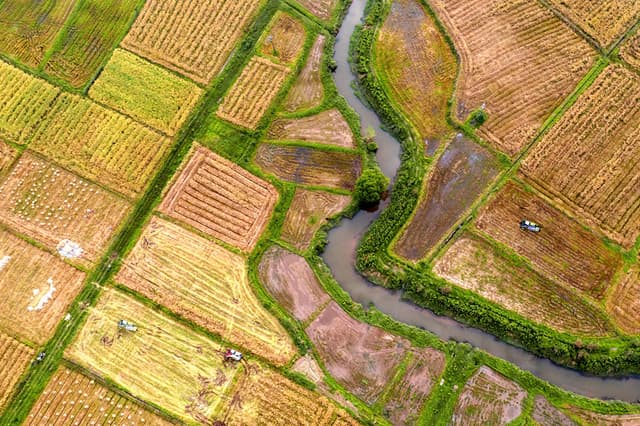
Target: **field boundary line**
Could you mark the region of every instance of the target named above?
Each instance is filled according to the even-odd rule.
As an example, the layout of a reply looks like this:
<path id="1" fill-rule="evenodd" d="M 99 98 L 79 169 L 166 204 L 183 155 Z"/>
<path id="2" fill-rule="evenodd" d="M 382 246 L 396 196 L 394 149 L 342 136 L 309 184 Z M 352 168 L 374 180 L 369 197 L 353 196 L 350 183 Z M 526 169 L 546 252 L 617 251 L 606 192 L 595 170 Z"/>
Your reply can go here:
<path id="1" fill-rule="evenodd" d="M 543 6 L 548 9 L 559 19 L 577 34 L 584 39 L 597 51 L 603 56 L 608 54 L 609 50 L 602 46 L 597 42 L 595 38 L 590 35 L 577 23 L 572 20 L 564 14 L 559 10 L 552 4 L 547 0 L 538 0 Z"/>

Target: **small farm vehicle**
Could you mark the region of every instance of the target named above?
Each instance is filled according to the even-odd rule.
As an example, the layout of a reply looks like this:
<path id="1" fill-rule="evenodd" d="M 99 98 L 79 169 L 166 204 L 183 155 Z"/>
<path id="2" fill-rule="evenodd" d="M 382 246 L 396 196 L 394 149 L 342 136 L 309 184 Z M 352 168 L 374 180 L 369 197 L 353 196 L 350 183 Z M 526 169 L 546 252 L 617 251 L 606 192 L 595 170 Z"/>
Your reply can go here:
<path id="1" fill-rule="evenodd" d="M 125 320 L 119 320 L 118 323 L 118 327 L 120 330 L 124 330 L 132 332 L 136 332 L 137 331 L 137 327 L 136 325 Z"/>
<path id="2" fill-rule="evenodd" d="M 538 224 L 527 220 L 521 220 L 519 225 L 521 230 L 523 230 L 528 231 L 536 233 L 540 232 L 541 228 L 542 227 Z"/>
<path id="3" fill-rule="evenodd" d="M 224 356 L 224 360 L 225 362 L 230 361 L 241 361 L 243 356 L 242 353 L 233 349 L 227 349 Z"/>

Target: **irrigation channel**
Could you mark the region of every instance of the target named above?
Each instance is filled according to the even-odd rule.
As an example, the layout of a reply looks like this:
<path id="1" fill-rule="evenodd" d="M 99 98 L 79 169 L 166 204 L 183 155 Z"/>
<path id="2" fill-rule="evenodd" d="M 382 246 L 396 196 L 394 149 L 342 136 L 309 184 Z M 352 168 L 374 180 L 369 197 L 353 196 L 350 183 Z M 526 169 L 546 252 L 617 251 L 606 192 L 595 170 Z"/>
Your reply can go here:
<path id="1" fill-rule="evenodd" d="M 351 219 L 345 219 L 335 228 L 329 232 L 327 245 L 323 257 L 337 281 L 351 296 L 353 300 L 366 307 L 372 304 L 379 310 L 398 321 L 430 331 L 442 339 L 468 343 L 495 356 L 506 360 L 550 383 L 585 396 L 603 399 L 615 399 L 630 402 L 640 401 L 640 376 L 607 378 L 589 376 L 568 368 L 562 367 L 519 348 L 499 340 L 492 335 L 445 317 L 441 317 L 402 298 L 401 291 L 392 291 L 371 283 L 355 270 L 354 265 L 357 245 L 367 228 L 387 205 L 387 200 L 376 212 L 360 211 Z M 334 78 L 338 90 L 360 117 L 362 129 L 373 128 L 378 146 L 377 159 L 383 172 L 390 178 L 394 177 L 400 164 L 400 145 L 392 136 L 382 130 L 379 117 L 355 95 L 351 86 L 354 78 L 349 65 L 349 43 L 355 27 L 362 21 L 366 0 L 353 0 L 337 37 L 334 56 L 338 66 Z"/>

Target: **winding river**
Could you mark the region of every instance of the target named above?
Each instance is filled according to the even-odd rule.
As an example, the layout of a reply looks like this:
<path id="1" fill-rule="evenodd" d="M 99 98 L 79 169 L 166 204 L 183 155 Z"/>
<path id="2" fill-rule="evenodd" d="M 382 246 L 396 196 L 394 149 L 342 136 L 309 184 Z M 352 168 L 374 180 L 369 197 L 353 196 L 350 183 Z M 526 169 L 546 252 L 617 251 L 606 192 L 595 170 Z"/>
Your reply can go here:
<path id="1" fill-rule="evenodd" d="M 605 399 L 616 399 L 631 402 L 640 401 L 640 377 L 610 378 L 592 377 L 555 364 L 497 339 L 492 335 L 445 317 L 438 316 L 403 299 L 400 291 L 392 291 L 372 284 L 359 274 L 354 267 L 356 249 L 359 241 L 368 227 L 389 202 L 384 202 L 377 212 L 360 211 L 353 219 L 345 219 L 329 233 L 328 244 L 323 256 L 336 279 L 355 301 L 365 306 L 372 304 L 379 310 L 399 321 L 430 331 L 444 340 L 467 342 L 476 347 L 510 362 L 559 387 L 590 397 Z M 384 174 L 392 179 L 400 165 L 400 144 L 391 136 L 382 130 L 380 120 L 354 93 L 351 85 L 354 78 L 349 67 L 349 42 L 356 25 L 360 23 L 363 17 L 366 0 L 353 0 L 337 37 L 334 57 L 338 65 L 334 78 L 338 90 L 360 117 L 362 129 L 373 128 L 378 146 L 377 159 Z"/>

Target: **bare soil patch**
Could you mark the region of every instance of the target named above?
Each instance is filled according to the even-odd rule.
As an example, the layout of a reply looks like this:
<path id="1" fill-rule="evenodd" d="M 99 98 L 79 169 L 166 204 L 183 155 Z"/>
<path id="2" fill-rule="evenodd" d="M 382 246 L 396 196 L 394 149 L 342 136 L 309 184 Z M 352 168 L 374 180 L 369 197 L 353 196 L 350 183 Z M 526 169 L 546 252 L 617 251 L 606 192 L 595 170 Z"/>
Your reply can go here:
<path id="1" fill-rule="evenodd" d="M 298 0 L 298 4 L 299 3 L 312 13 L 318 17 L 322 19 L 327 20 L 331 17 L 334 9 L 337 3 L 337 0 Z"/>
<path id="2" fill-rule="evenodd" d="M 302 118 L 290 119 L 278 119 L 274 121 L 268 131 L 268 138 L 276 140 L 295 140 L 320 143 L 348 148 L 355 148 L 355 140 L 350 127 L 340 112 L 335 108 Z"/>
<path id="3" fill-rule="evenodd" d="M 14 387 L 24 372 L 35 355 L 35 350 L 0 332 L 0 358 L 2 362 L 0 365 L 0 410 L 2 410 L 13 394 Z"/>
<path id="4" fill-rule="evenodd" d="M 287 111 L 291 112 L 315 107 L 321 104 L 324 94 L 324 90 L 321 79 L 320 69 L 326 40 L 324 35 L 319 35 L 313 45 L 310 51 L 305 64 L 303 68 L 289 92 L 283 103 L 283 108 Z"/>
<path id="5" fill-rule="evenodd" d="M 299 20 L 288 14 L 279 12 L 273 19 L 269 27 L 265 32 L 259 44 L 259 52 L 264 55 L 269 57 L 277 62 L 287 65 L 293 65 L 302 51 L 305 42 L 306 32 L 304 25 Z"/>
<path id="6" fill-rule="evenodd" d="M 609 313 L 618 326 L 627 333 L 632 334 L 640 334 L 640 268 L 636 265 L 627 273 L 623 273 L 612 294 L 610 295 L 606 305 Z"/>
<path id="7" fill-rule="evenodd" d="M 640 423 L 640 414 L 620 415 L 606 414 L 602 414 L 589 411 L 576 407 L 570 407 L 569 409 L 571 413 L 584 422 L 590 425 L 605 426 L 638 426 Z"/>
<path id="8" fill-rule="evenodd" d="M 324 373 L 320 367 L 315 359 L 309 354 L 308 354 L 303 357 L 299 358 L 292 367 L 293 371 L 303 374 L 310 380 L 318 386 L 322 386 L 324 383 Z"/>
<path id="9" fill-rule="evenodd" d="M 535 397 L 535 402 L 532 414 L 532 418 L 539 424 L 543 426 L 576 426 L 576 423 L 560 410 L 552 405 L 547 399 L 539 395 Z"/>

